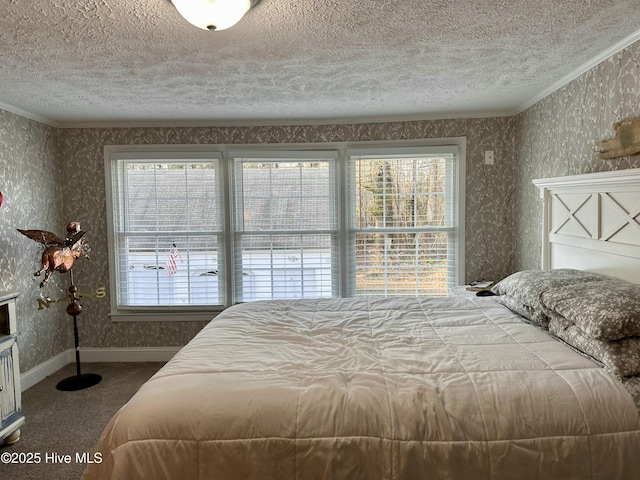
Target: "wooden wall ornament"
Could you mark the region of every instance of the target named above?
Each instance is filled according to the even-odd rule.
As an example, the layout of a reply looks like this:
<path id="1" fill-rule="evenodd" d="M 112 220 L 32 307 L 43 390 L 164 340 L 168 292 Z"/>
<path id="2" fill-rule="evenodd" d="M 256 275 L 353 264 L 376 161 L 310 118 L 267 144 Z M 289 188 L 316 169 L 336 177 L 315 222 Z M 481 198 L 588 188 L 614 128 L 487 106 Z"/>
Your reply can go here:
<path id="1" fill-rule="evenodd" d="M 596 151 L 601 159 L 610 159 L 640 153 L 640 117 L 636 119 L 613 123 L 613 128 L 615 132 L 615 136 L 613 139 L 596 142 Z"/>

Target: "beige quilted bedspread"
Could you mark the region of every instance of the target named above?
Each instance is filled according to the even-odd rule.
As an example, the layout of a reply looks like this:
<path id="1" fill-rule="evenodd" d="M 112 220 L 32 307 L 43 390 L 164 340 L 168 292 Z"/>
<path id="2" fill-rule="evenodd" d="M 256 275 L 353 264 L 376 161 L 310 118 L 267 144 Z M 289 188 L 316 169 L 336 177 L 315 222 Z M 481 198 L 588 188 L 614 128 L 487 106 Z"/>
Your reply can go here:
<path id="1" fill-rule="evenodd" d="M 596 365 L 488 298 L 417 299 L 412 297 L 389 299 L 370 298 L 259 302 L 232 307 L 217 317 L 144 386 L 111 420 L 97 446 L 104 460 L 87 468 L 84 479 L 253 479 L 260 480 L 317 479 L 394 480 L 417 479 L 640 479 L 640 418 L 634 402 L 622 385 Z"/>

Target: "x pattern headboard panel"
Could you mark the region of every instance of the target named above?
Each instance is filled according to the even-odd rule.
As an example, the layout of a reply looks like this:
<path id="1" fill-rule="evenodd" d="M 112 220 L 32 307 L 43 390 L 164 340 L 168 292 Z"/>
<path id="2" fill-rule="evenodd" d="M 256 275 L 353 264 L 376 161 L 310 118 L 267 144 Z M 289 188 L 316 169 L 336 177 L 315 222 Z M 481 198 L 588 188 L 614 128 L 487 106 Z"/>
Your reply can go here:
<path id="1" fill-rule="evenodd" d="M 567 267 L 598 271 L 640 283 L 640 168 L 599 173 L 535 180 L 534 184 L 539 188 L 543 201 L 542 268 L 562 268 Z"/>

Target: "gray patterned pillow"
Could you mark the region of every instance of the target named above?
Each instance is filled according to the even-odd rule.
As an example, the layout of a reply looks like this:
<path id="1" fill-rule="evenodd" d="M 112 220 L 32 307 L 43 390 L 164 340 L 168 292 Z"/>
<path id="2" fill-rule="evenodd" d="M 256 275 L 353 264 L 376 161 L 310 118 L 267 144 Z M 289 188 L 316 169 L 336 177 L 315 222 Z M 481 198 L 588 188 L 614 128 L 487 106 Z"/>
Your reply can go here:
<path id="1" fill-rule="evenodd" d="M 564 318 L 554 314 L 550 320 L 549 331 L 579 351 L 593 358 L 615 376 L 621 378 L 640 375 L 640 337 L 630 337 L 614 341 L 606 341 L 594 339 L 588 336 L 577 326 Z"/>
<path id="2" fill-rule="evenodd" d="M 548 325 L 549 319 L 547 315 L 540 309 L 535 309 L 519 301 L 508 295 L 498 295 L 500 296 L 494 297 L 496 302 L 504 306 L 515 313 L 516 313 L 528 320 L 533 324 L 546 327 Z"/>
<path id="3" fill-rule="evenodd" d="M 526 270 L 514 273 L 496 284 L 492 289 L 494 293 L 511 297 L 507 299 L 497 300 L 510 308 L 506 303 L 520 306 L 519 310 L 515 311 L 531 321 L 544 327 L 548 325 L 549 318 L 545 313 L 540 302 L 540 297 L 543 292 L 553 290 L 564 286 L 591 281 L 600 281 L 612 278 L 601 274 L 573 269 L 554 269 L 550 270 Z"/>
<path id="4" fill-rule="evenodd" d="M 541 296 L 541 302 L 545 314 L 556 313 L 578 326 L 589 337 L 601 340 L 615 340 L 632 336 L 640 336 L 640 285 L 615 280 L 606 282 L 589 282 L 576 285 L 571 285 L 543 292 Z"/>

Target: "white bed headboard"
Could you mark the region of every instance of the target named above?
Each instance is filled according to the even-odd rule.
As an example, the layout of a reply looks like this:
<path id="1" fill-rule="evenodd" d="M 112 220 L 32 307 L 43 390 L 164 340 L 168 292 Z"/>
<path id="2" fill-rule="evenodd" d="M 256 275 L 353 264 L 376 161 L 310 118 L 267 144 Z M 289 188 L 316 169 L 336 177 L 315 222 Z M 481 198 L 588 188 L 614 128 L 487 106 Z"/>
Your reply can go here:
<path id="1" fill-rule="evenodd" d="M 632 169 L 535 180 L 532 182 L 539 188 L 543 204 L 542 268 L 575 268 L 603 273 L 640 284 L 640 168 Z"/>

